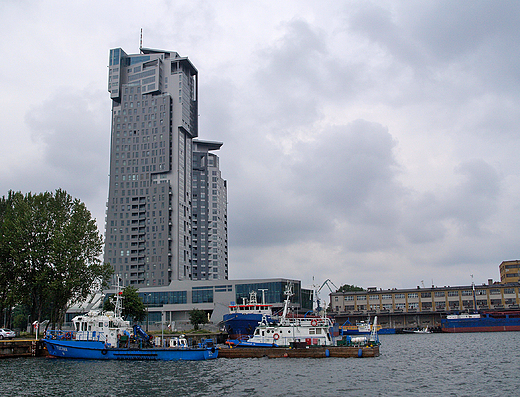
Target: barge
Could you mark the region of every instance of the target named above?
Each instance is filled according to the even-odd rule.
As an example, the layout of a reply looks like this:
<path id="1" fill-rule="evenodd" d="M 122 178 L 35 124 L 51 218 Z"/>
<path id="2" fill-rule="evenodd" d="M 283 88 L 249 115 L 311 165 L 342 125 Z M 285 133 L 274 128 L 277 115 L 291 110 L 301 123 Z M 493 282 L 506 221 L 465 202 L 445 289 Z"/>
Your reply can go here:
<path id="1" fill-rule="evenodd" d="M 380 353 L 378 344 L 373 346 L 320 346 L 305 348 L 264 347 L 263 348 L 251 347 L 231 348 L 221 347 L 219 351 L 219 358 L 260 358 L 264 357 L 271 358 L 328 358 L 326 357 L 347 358 L 378 357 Z"/>

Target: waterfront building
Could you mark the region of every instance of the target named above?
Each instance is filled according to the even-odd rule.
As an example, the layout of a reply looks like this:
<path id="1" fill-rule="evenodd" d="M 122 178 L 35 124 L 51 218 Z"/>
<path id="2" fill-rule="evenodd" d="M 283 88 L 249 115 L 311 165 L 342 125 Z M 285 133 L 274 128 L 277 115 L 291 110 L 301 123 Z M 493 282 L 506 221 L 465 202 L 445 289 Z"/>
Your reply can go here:
<path id="1" fill-rule="evenodd" d="M 222 178 L 219 166 L 219 157 L 211 152 L 220 149 L 223 143 L 193 140 L 193 173 L 192 196 L 192 280 L 228 279 L 228 245 L 227 222 L 227 182 Z"/>
<path id="2" fill-rule="evenodd" d="M 520 260 L 508 260 L 502 262 L 499 267 L 501 282 L 504 283 L 516 282 L 520 282 Z"/>
<path id="3" fill-rule="evenodd" d="M 373 287 L 365 291 L 335 292 L 330 294 L 330 307 L 338 322 L 366 319 L 369 316 L 378 316 L 378 323 L 384 327 L 397 328 L 404 328 L 440 325 L 440 318 L 444 315 L 463 311 L 486 310 L 504 311 L 509 310 L 520 310 L 520 283 L 499 284 L 489 280 L 487 284 L 478 285 L 434 287 L 429 288 L 419 287 L 412 289 L 394 289 L 384 290 Z"/>
<path id="4" fill-rule="evenodd" d="M 110 49 L 108 83 L 108 89 L 112 103 L 109 189 L 106 212 L 104 261 L 113 265 L 114 273 L 122 276 L 124 286 L 133 285 L 137 287 L 164 286 L 175 280 L 188 280 L 192 278 L 192 194 L 193 138 L 198 137 L 198 72 L 189 59 L 174 52 L 142 48 L 139 54 L 127 54 L 120 48 Z"/>
<path id="5" fill-rule="evenodd" d="M 241 304 L 250 297 L 251 292 L 256 292 L 259 302 L 272 305 L 274 311 L 281 311 L 286 298 L 284 292 L 288 284 L 292 284 L 294 295 L 291 299 L 291 306 L 294 311 L 305 312 L 312 309 L 312 290 L 302 288 L 299 280 L 280 278 L 273 279 L 227 280 L 174 280 L 167 286 L 143 287 L 139 289 L 139 295 L 143 301 L 148 311 L 148 317 L 145 321 L 150 328 L 157 329 L 161 327 L 161 319 L 163 319 L 163 326 L 171 325 L 172 328 L 183 326 L 189 328 L 189 312 L 193 309 L 204 310 L 208 315 L 212 324 L 217 325 L 222 321 L 224 314 L 228 313 L 230 304 Z M 104 296 L 96 295 L 89 301 L 74 306 L 67 311 L 66 322 L 70 322 L 75 315 L 94 309 L 102 307 Z M 105 291 L 106 296 L 115 293 L 115 289 Z M 265 302 L 261 301 L 265 295 Z"/>

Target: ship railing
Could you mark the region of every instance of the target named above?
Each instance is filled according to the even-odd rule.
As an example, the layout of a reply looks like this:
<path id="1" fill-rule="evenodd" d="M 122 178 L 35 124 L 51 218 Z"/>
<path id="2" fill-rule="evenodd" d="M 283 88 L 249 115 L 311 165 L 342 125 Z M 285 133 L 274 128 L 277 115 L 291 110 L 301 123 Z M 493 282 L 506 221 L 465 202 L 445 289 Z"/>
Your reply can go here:
<path id="1" fill-rule="evenodd" d="M 75 333 L 75 331 L 55 330 L 47 330 L 45 333 L 45 338 L 47 339 L 60 340 L 70 340 L 74 339 Z"/>
<path id="2" fill-rule="evenodd" d="M 99 341 L 106 342 L 106 337 L 103 331 L 77 331 L 75 337 L 76 340 L 89 341 Z"/>
<path id="3" fill-rule="evenodd" d="M 283 322 L 287 325 L 302 326 L 316 326 L 320 327 L 327 326 L 332 326 L 331 320 L 329 318 L 325 318 L 319 317 L 321 318 L 285 318 Z"/>

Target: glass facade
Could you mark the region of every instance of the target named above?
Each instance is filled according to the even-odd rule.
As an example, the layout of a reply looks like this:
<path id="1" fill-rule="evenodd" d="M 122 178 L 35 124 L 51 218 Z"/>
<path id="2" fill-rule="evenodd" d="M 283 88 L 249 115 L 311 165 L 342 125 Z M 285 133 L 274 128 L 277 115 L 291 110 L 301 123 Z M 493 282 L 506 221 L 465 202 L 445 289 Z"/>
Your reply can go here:
<path id="1" fill-rule="evenodd" d="M 161 292 L 141 293 L 137 294 L 139 295 L 146 307 L 159 307 L 166 304 L 187 304 L 187 291 L 169 291 L 167 292 Z"/>
<path id="2" fill-rule="evenodd" d="M 192 303 L 212 303 L 213 301 L 213 287 L 193 287 L 192 290 Z"/>
<path id="3" fill-rule="evenodd" d="M 249 299 L 250 292 L 255 291 L 257 295 L 258 302 L 270 304 L 283 302 L 286 298 L 284 292 L 286 287 L 290 282 L 283 281 L 281 282 L 272 282 L 256 283 L 238 284 L 235 286 L 236 298 L 236 303 L 241 304 L 244 298 Z M 296 304 L 301 304 L 301 283 L 293 283 L 293 292 L 294 294 L 291 298 L 291 303 Z M 265 294 L 266 302 L 261 302 L 263 294 Z"/>

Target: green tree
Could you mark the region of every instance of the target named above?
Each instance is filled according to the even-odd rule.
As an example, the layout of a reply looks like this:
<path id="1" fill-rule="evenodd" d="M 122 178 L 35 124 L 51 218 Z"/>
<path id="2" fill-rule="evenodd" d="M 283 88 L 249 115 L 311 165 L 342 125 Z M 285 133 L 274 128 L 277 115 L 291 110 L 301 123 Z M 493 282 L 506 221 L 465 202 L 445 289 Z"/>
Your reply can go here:
<path id="1" fill-rule="evenodd" d="M 95 222 L 85 205 L 78 200 L 74 200 L 66 192 L 59 190 L 50 200 L 51 213 L 55 223 L 48 273 L 51 281 L 48 286 L 52 299 L 51 321 L 61 323 L 69 304 L 75 303 L 88 297 L 93 288 L 98 289 L 108 286 L 108 281 L 112 273 L 112 268 L 107 264 L 103 264 L 100 258 L 102 251 L 103 240 L 97 229 Z"/>
<path id="2" fill-rule="evenodd" d="M 11 309 L 15 304 L 18 299 L 17 292 L 17 278 L 19 273 L 16 268 L 11 254 L 11 250 L 8 232 L 8 223 L 12 216 L 12 204 L 13 200 L 11 191 L 7 198 L 3 196 L 0 200 L 0 287 L 0 324 L 2 324 L 4 319 L 11 319 Z M 2 326 L 8 327 L 12 325 L 8 322 Z"/>
<path id="3" fill-rule="evenodd" d="M 123 307 L 122 314 L 125 319 L 132 318 L 136 322 L 142 322 L 146 318 L 147 314 L 146 308 L 142 300 L 138 294 L 138 289 L 132 286 L 127 286 L 121 291 L 122 305 Z M 103 308 L 105 310 L 114 310 L 114 304 L 115 296 L 111 296 L 111 299 L 107 299 L 104 303 Z"/>
<path id="4" fill-rule="evenodd" d="M 89 294 L 106 285 L 112 272 L 110 265 L 102 263 L 100 258 L 103 240 L 96 227 L 95 222 L 85 205 L 59 188 L 55 193 L 25 194 L 10 191 L 7 197 L 3 197 L 0 203 L 0 228 L 1 232 L 0 249 L 0 277 L 6 278 L 8 285 L 6 297 L 0 296 L 8 305 L 23 304 L 29 308 L 31 321 L 47 318 L 54 324 L 61 324 L 68 306 L 86 298 Z"/>
<path id="5" fill-rule="evenodd" d="M 199 329 L 199 324 L 204 324 L 208 323 L 208 320 L 206 312 L 202 310 L 198 309 L 191 309 L 189 313 L 190 322 L 194 327 L 195 331 Z"/>
<path id="6" fill-rule="evenodd" d="M 337 292 L 346 292 L 359 291 L 363 291 L 365 290 L 361 287 L 356 286 L 347 284 L 345 284 L 340 287 Z"/>

